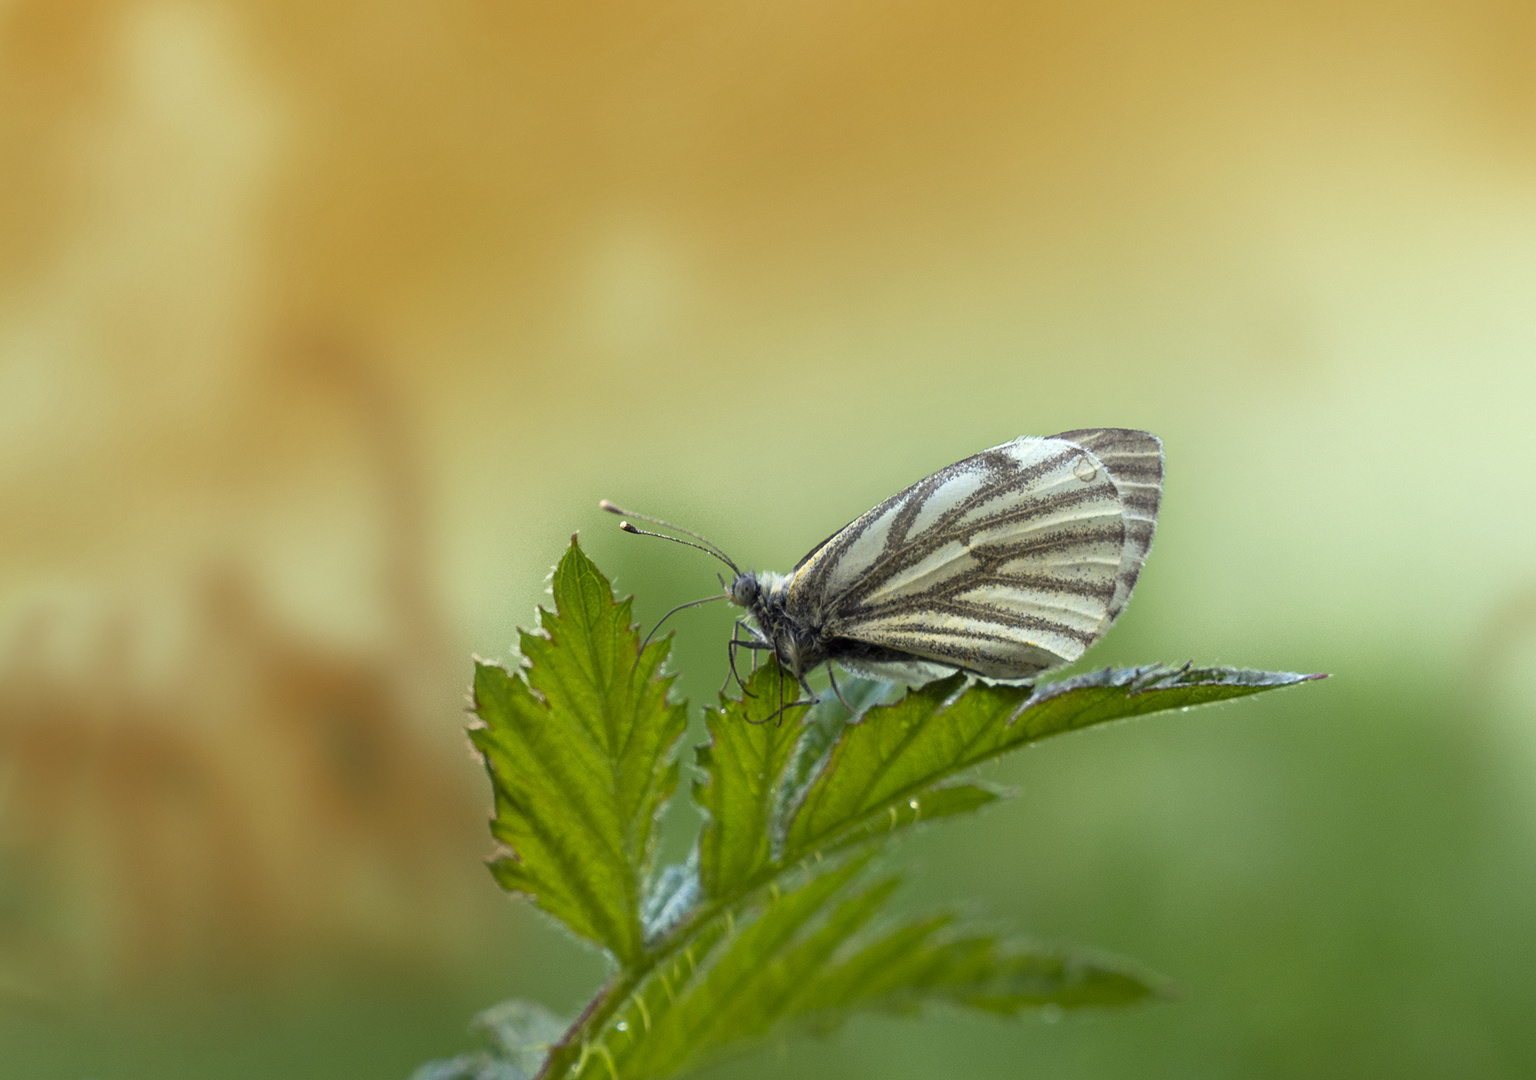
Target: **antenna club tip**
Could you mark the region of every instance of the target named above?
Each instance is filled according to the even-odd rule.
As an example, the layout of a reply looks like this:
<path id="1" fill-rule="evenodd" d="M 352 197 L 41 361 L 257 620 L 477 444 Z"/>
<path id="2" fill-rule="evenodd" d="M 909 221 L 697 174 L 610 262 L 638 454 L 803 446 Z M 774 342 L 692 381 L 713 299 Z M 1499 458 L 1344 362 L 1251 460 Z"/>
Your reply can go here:
<path id="1" fill-rule="evenodd" d="M 639 530 L 628 521 L 624 520 L 620 522 L 619 527 L 622 531 L 633 534 L 638 534 Z"/>
<path id="2" fill-rule="evenodd" d="M 613 503 L 606 499 L 602 499 L 599 503 L 599 508 L 604 511 L 612 513 L 622 513 L 622 510 Z"/>

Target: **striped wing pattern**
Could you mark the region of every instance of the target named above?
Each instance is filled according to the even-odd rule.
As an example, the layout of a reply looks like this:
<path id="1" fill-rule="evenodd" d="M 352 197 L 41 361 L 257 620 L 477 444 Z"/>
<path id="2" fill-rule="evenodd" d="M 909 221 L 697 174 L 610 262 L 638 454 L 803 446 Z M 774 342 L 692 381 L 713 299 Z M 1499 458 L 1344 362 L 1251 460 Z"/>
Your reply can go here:
<path id="1" fill-rule="evenodd" d="M 1056 438 L 1074 442 L 1091 451 L 1108 469 L 1120 495 L 1125 523 L 1125 538 L 1116 590 L 1100 634 L 1106 631 L 1128 601 L 1154 537 L 1163 481 L 1163 455 L 1160 439 L 1146 432 L 1126 429 L 1082 429 L 1059 434 Z"/>
<path id="2" fill-rule="evenodd" d="M 1021 679 L 1077 658 L 1105 631 L 1126 603 L 1151 543 L 1161 485 L 1161 447 L 1154 435 L 1118 429 L 1093 429 L 1047 438 L 1023 437 L 955 463 L 876 506 L 809 554 L 783 584 L 786 611 L 838 643 L 833 657 L 848 667 L 876 676 L 924 680 L 959 669 L 995 679 Z"/>

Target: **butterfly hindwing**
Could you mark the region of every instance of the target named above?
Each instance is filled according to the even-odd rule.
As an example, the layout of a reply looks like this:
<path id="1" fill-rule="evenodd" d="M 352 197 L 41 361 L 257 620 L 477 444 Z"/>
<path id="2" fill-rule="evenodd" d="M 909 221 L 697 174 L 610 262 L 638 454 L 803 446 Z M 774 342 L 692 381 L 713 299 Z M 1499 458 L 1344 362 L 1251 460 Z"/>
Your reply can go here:
<path id="1" fill-rule="evenodd" d="M 1125 541 L 1115 595 L 1100 633 L 1106 631 L 1128 601 L 1154 537 L 1163 481 L 1163 456 L 1161 441 L 1149 432 L 1127 429 L 1081 429 L 1060 434 L 1054 437 L 1075 442 L 1091 451 L 1108 469 L 1120 495 L 1125 523 Z"/>

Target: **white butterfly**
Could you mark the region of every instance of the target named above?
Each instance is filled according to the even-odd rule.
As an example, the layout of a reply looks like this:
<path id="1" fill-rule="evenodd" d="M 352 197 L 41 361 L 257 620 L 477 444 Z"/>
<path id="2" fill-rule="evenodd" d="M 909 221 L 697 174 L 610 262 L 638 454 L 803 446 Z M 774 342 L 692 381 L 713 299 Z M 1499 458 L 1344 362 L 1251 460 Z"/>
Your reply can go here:
<path id="1" fill-rule="evenodd" d="M 736 572 L 723 597 L 746 609 L 748 639 L 733 638 L 732 647 L 772 652 L 782 668 L 809 690 L 805 677 L 819 665 L 833 662 L 856 674 L 914 684 L 961 671 L 993 680 L 1020 681 L 1074 660 L 1107 631 L 1128 600 L 1153 540 L 1162 484 L 1162 443 L 1150 433 L 1125 429 L 1083 429 L 1044 438 L 1021 437 L 950 465 L 879 504 L 810 551 L 788 575 L 742 571 L 718 547 L 684 529 Z M 605 500 L 603 509 L 626 514 Z"/>

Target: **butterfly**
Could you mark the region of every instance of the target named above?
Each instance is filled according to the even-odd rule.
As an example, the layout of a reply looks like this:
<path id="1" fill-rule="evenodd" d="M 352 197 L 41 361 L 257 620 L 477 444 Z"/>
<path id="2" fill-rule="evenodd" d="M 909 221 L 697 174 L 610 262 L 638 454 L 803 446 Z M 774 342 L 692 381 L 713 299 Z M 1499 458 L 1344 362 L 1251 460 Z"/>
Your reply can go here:
<path id="1" fill-rule="evenodd" d="M 1136 429 L 1079 429 L 1044 438 L 1024 436 L 956 462 L 883 501 L 812 549 L 787 575 L 741 570 L 725 553 L 698 534 L 602 502 L 603 509 L 685 532 L 735 573 L 724 593 L 680 607 L 726 598 L 747 612 L 730 644 L 733 672 L 737 648 L 773 654 L 782 670 L 813 696 L 806 676 L 824 664 L 840 698 L 832 664 L 858 675 L 914 685 L 958 672 L 1002 682 L 1028 682 L 1043 671 L 1074 661 L 1108 630 L 1128 601 L 1153 541 L 1163 482 L 1163 451 L 1158 437 Z M 689 543 L 676 537 L 647 532 L 623 521 L 625 531 Z"/>

